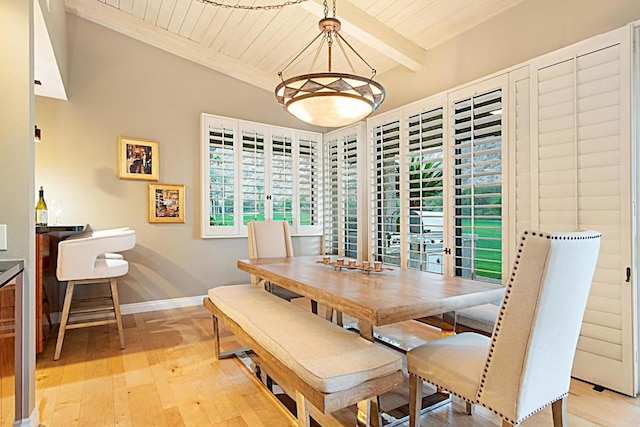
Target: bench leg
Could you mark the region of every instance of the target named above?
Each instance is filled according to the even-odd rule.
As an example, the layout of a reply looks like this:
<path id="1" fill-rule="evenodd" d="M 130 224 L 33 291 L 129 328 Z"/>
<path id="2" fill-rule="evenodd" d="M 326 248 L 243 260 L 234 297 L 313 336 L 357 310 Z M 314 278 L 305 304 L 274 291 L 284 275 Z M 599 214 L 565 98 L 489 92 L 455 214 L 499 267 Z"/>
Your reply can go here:
<path id="1" fill-rule="evenodd" d="M 218 319 L 214 316 L 212 316 L 213 326 L 213 330 L 214 350 L 214 354 L 215 360 L 220 360 L 220 347 L 219 332 L 219 328 Z"/>
<path id="2" fill-rule="evenodd" d="M 304 396 L 298 391 L 296 391 L 296 399 L 297 413 L 298 427 L 310 427 L 311 425 L 309 408 L 308 403 Z"/>
<path id="3" fill-rule="evenodd" d="M 358 409 L 356 424 L 357 427 L 382 427 L 382 422 L 379 401 L 379 397 L 376 396 L 357 403 L 357 411 Z"/>

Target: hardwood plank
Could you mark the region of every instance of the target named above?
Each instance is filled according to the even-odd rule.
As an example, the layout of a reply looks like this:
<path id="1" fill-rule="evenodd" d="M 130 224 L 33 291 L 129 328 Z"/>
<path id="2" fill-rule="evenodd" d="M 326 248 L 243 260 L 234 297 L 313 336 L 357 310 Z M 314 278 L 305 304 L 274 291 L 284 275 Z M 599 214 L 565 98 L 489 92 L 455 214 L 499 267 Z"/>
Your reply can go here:
<path id="1" fill-rule="evenodd" d="M 96 425 L 141 426 L 151 425 L 182 426 L 293 426 L 293 418 L 285 413 L 281 405 L 236 358 L 213 361 L 213 351 L 211 317 L 202 306 L 124 316 L 127 349 L 120 351 L 117 330 L 113 325 L 70 331 L 60 361 L 52 362 L 55 340 L 48 341 L 43 353 L 37 357 L 36 382 L 36 403 L 40 413 L 40 423 L 49 427 Z M 590 384 L 572 379 L 568 405 L 568 424 L 578 426 L 635 426 L 640 418 L 640 401 L 610 391 L 596 392 Z M 474 416 L 467 416 L 463 402 L 455 397 L 452 403 L 422 416 L 422 424 L 431 426 L 484 427 L 500 425 L 500 418 L 484 407 L 477 407 Z M 408 348 L 419 342 L 438 338 L 437 330 L 415 322 L 405 322 L 398 325 L 390 325 L 379 329 L 396 341 L 406 341 L 403 345 Z M 525 420 L 523 427 L 551 426 L 552 422 L 550 407 Z M 354 409 L 348 408 L 330 415 L 331 425 L 353 426 L 354 422 Z M 225 350 L 242 346 L 225 328 L 221 328 L 221 341 Z M 383 409 L 395 397 L 384 395 L 381 404 Z"/>

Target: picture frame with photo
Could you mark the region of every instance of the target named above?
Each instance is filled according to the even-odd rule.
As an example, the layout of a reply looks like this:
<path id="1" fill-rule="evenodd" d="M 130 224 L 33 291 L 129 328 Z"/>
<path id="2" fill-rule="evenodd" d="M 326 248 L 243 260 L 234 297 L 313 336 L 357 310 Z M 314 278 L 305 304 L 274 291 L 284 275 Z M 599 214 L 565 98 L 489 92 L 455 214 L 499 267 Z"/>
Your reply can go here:
<path id="1" fill-rule="evenodd" d="M 158 181 L 159 177 L 159 153 L 158 142 L 153 140 L 125 137 L 118 137 L 118 177 L 122 179 L 128 179 Z"/>
<path id="2" fill-rule="evenodd" d="M 185 186 L 172 184 L 149 184 L 149 223 L 185 223 Z"/>

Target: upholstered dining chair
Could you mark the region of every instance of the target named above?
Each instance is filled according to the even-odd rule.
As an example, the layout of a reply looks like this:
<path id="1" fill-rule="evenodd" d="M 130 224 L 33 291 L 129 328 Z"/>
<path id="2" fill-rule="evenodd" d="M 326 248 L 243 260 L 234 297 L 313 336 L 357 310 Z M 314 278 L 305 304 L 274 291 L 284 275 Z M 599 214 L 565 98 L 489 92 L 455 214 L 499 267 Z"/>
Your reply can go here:
<path id="1" fill-rule="evenodd" d="M 593 231 L 566 233 L 549 233 L 527 230 L 521 237 L 516 260 L 501 305 L 496 325 L 491 338 L 472 332 L 464 333 L 432 341 L 407 352 L 407 365 L 410 376 L 410 426 L 418 426 L 423 380 L 463 399 L 467 405 L 467 412 L 472 415 L 474 403 L 483 405 L 500 416 L 504 426 L 514 426 L 551 403 L 554 426 L 566 426 L 566 398 L 568 394 L 573 360 L 600 246 L 601 234 Z"/>
<path id="2" fill-rule="evenodd" d="M 248 232 L 249 254 L 250 259 L 281 257 L 293 257 L 293 250 L 289 227 L 287 220 L 266 220 L 264 221 L 249 221 L 247 224 Z M 295 298 L 300 298 L 303 296 L 289 290 L 263 280 L 252 275 L 252 284 L 264 285 L 265 289 L 278 296 L 289 301 Z M 311 309 L 314 314 L 318 312 L 316 301 L 311 301 Z"/>
<path id="3" fill-rule="evenodd" d="M 91 231 L 60 242 L 58 246 L 58 253 L 57 276 L 59 281 L 67 281 L 67 285 L 56 346 L 54 360 L 59 360 L 66 331 L 70 329 L 92 326 L 111 324 L 116 323 L 118 330 L 121 348 L 125 347 L 116 278 L 125 275 L 128 271 L 128 263 L 119 252 L 131 249 L 136 245 L 136 231 L 127 228 L 109 230 Z M 72 306 L 74 291 L 77 285 L 90 285 L 109 282 L 110 296 L 97 298 L 76 299 L 76 303 L 84 304 L 90 299 L 93 303 L 109 300 L 108 307 L 104 304 L 88 306 L 84 305 L 72 310 Z M 71 324 L 69 319 L 79 319 Z M 99 318 L 93 317 L 100 314 Z"/>

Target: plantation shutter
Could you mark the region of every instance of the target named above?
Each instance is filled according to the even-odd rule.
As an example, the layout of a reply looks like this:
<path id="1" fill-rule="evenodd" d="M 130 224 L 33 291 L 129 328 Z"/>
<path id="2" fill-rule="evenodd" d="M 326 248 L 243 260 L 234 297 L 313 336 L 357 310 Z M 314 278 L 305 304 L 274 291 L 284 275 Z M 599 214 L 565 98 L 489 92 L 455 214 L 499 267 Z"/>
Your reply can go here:
<path id="1" fill-rule="evenodd" d="M 223 233 L 229 233 L 228 229 L 237 230 L 236 213 L 238 209 L 235 190 L 237 182 L 236 177 L 236 152 L 235 145 L 236 129 L 233 122 L 222 120 L 207 120 L 202 122 L 206 142 L 203 147 L 207 173 L 206 185 L 204 189 L 208 215 L 203 215 L 203 229 L 212 234 L 219 230 Z"/>
<path id="2" fill-rule="evenodd" d="M 338 137 L 327 140 L 325 144 L 325 153 L 324 162 L 325 166 L 324 183 L 324 222 L 325 254 L 338 255 L 339 251 L 339 173 L 338 148 Z"/>
<path id="3" fill-rule="evenodd" d="M 529 66 L 509 72 L 509 88 L 508 95 L 509 99 L 507 117 L 510 124 L 508 128 L 510 145 L 508 153 L 509 167 L 509 175 L 512 179 L 514 185 L 509 186 L 507 200 L 513 201 L 509 204 L 508 220 L 506 222 L 508 234 L 508 238 L 503 241 L 505 245 L 503 252 L 507 252 L 505 257 L 507 261 L 503 268 L 503 274 L 509 274 L 517 255 L 518 242 L 523 232 L 532 228 L 531 217 L 531 138 L 530 77 Z"/>
<path id="4" fill-rule="evenodd" d="M 401 156 L 400 145 L 400 120 L 376 126 L 372 130 L 372 146 L 373 166 L 372 171 L 373 175 L 371 181 L 373 185 L 372 192 L 373 213 L 372 218 L 372 251 L 373 261 L 381 261 L 387 264 L 400 265 L 401 258 L 400 253 L 400 182 L 401 178 L 400 171 Z"/>
<path id="5" fill-rule="evenodd" d="M 454 206 L 453 249 L 454 275 L 479 280 L 501 280 L 502 273 L 502 90 L 498 89 L 456 101 L 453 106 L 453 166 L 454 174 L 453 197 Z"/>
<path id="6" fill-rule="evenodd" d="M 272 134 L 271 139 L 271 157 L 270 178 L 271 190 L 270 194 L 271 198 L 271 219 L 276 220 L 285 220 L 292 226 L 293 208 L 292 204 L 293 198 L 293 138 L 291 135 L 279 134 Z"/>
<path id="7" fill-rule="evenodd" d="M 407 165 L 408 199 L 406 216 L 409 224 L 408 244 L 408 268 L 439 273 L 443 274 L 443 179 L 444 165 L 443 108 L 440 107 L 412 115 L 407 119 Z"/>
<path id="8" fill-rule="evenodd" d="M 201 233 L 202 238 L 245 236 L 247 232 L 246 223 L 251 220 L 287 220 L 293 235 L 320 235 L 322 231 L 321 219 L 322 209 L 322 166 L 321 147 L 322 135 L 314 132 L 285 128 L 206 114 L 201 114 L 201 156 L 202 212 Z"/>
<path id="9" fill-rule="evenodd" d="M 319 233 L 322 231 L 320 225 L 320 190 L 319 185 L 321 177 L 320 150 L 320 142 L 318 138 L 299 132 L 298 135 L 298 154 L 297 179 L 292 176 L 291 179 L 297 188 L 298 200 L 296 224 L 296 232 L 315 233 Z"/>
<path id="10" fill-rule="evenodd" d="M 266 131 L 260 130 L 255 130 L 241 129 L 241 181 L 242 225 L 246 226 L 247 222 L 253 220 L 263 220 L 266 218 L 265 205 L 265 189 L 268 188 L 266 172 L 266 149 L 265 145 L 266 135 Z"/>
<path id="11" fill-rule="evenodd" d="M 359 218 L 359 211 L 358 204 L 360 187 L 358 183 L 359 165 L 358 159 L 362 135 L 360 124 L 332 132 L 326 135 L 325 154 L 325 182 L 327 194 L 325 201 L 325 247 L 326 253 L 353 258 L 361 258 Z"/>
<path id="12" fill-rule="evenodd" d="M 618 32 L 616 36 L 612 33 L 592 44 L 567 50 L 553 56 L 544 57 L 534 66 L 532 88 L 533 102 L 533 147 L 536 183 L 532 211 L 541 230 L 572 231 L 578 229 L 593 229 L 603 233 L 600 253 L 583 322 L 573 369 L 573 376 L 628 394 L 634 394 L 635 350 L 633 343 L 633 284 L 626 282 L 626 268 L 631 265 L 631 173 L 629 76 L 630 62 L 625 32 Z"/>
<path id="13" fill-rule="evenodd" d="M 341 180 L 342 195 L 341 200 L 342 210 L 341 215 L 343 220 L 342 233 L 342 245 L 345 257 L 358 258 L 358 155 L 358 139 L 356 133 L 350 133 L 342 138 L 342 157 Z"/>

